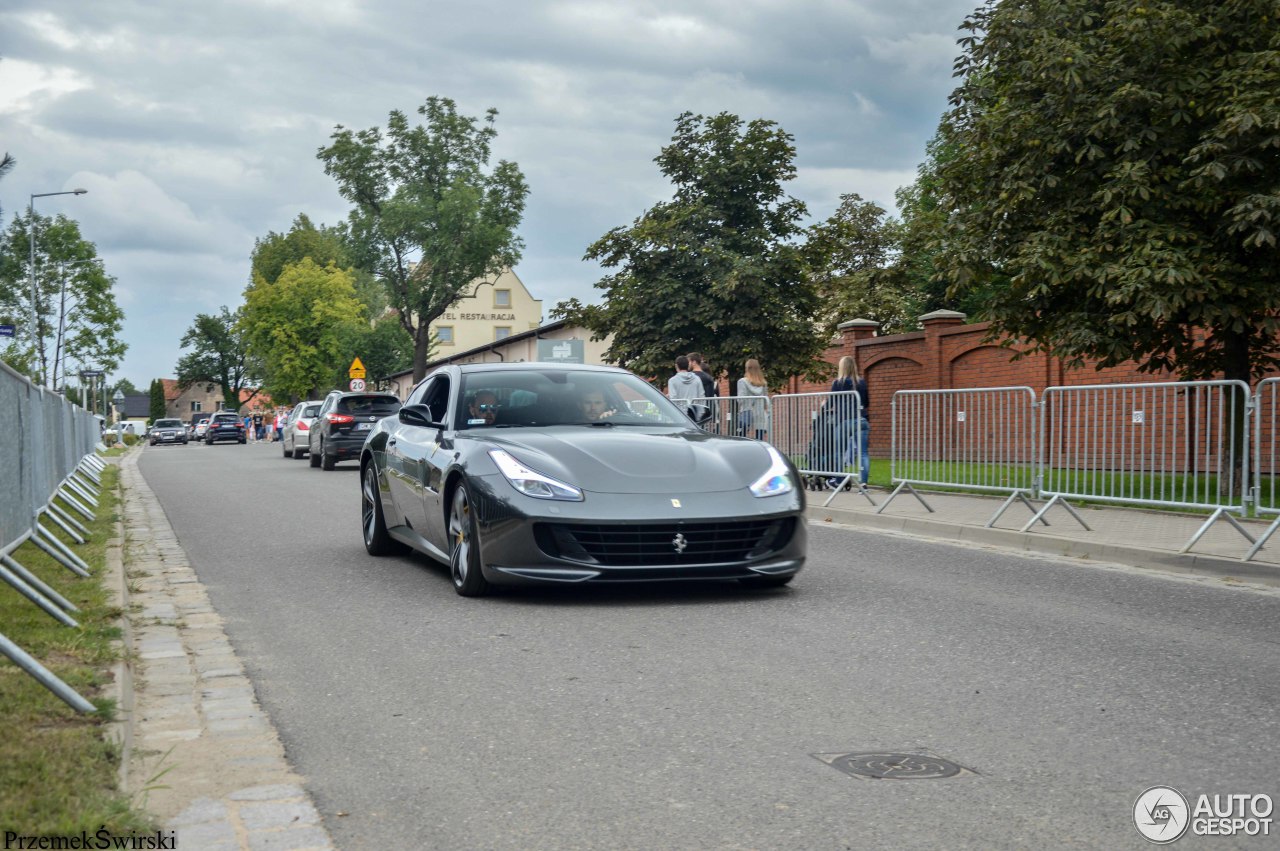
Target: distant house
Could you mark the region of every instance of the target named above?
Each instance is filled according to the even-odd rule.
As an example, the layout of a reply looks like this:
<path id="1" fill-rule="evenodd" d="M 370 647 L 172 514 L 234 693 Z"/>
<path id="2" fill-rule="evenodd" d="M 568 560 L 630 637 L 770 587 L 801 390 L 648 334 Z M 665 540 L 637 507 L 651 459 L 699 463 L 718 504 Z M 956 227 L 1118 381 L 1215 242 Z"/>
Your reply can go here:
<path id="1" fill-rule="evenodd" d="M 120 407 L 115 408 L 116 419 L 123 423 L 135 423 L 133 431 L 138 434 L 142 434 L 150 419 L 150 393 L 138 393 L 136 394 L 126 394 Z"/>
<path id="2" fill-rule="evenodd" d="M 216 412 L 224 407 L 224 400 L 221 385 L 207 385 L 201 381 L 184 390 L 179 390 L 177 379 L 159 379 L 164 387 L 166 416 L 179 418 L 188 423 L 194 414 Z M 273 405 L 270 397 L 260 392 L 249 401 L 246 408 L 246 401 L 253 394 L 253 390 L 241 389 L 240 394 L 242 412 L 258 409 L 267 410 Z"/>

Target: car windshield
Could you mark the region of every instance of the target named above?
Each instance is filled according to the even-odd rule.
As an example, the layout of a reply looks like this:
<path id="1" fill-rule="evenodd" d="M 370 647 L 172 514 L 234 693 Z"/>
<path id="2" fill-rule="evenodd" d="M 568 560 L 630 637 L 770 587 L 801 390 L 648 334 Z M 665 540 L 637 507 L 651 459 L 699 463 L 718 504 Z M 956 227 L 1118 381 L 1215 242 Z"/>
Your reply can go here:
<path id="1" fill-rule="evenodd" d="M 463 374 L 462 403 L 455 426 L 460 429 L 494 426 L 535 426 L 607 423 L 617 425 L 690 425 L 689 419 L 661 393 L 648 383 L 629 373 L 557 368 L 541 370 L 486 371 Z"/>
<path id="2" fill-rule="evenodd" d="M 317 403 L 306 407 L 300 415 L 301 418 L 315 418 L 319 413 L 321 406 L 322 405 Z"/>
<path id="3" fill-rule="evenodd" d="M 240 419 L 236 414 L 220 414 L 213 417 L 211 421 L 218 423 L 237 423 Z"/>
<path id="4" fill-rule="evenodd" d="M 156 421 L 153 428 L 179 428 L 183 427 L 183 423 L 179 420 L 175 419 L 162 419 Z"/>
<path id="5" fill-rule="evenodd" d="M 350 396 L 341 398 L 335 408 L 340 412 L 346 414 L 359 415 L 389 416 L 396 413 L 401 407 L 399 400 L 393 397 L 381 395 L 370 395 L 368 396 Z"/>

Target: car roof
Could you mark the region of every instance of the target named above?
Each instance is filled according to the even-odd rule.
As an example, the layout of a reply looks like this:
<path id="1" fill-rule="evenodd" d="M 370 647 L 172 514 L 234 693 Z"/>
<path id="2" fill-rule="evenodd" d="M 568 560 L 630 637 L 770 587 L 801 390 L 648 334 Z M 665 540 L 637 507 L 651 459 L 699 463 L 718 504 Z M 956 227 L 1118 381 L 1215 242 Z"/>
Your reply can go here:
<path id="1" fill-rule="evenodd" d="M 532 362 L 502 363 L 460 364 L 454 365 L 464 374 L 478 372 L 501 371 L 534 371 L 550 369 L 570 369 L 576 371 L 589 371 L 607 373 L 627 373 L 628 371 L 620 367 L 605 365 L 569 363 L 567 364 L 548 362 L 536 361 Z"/>

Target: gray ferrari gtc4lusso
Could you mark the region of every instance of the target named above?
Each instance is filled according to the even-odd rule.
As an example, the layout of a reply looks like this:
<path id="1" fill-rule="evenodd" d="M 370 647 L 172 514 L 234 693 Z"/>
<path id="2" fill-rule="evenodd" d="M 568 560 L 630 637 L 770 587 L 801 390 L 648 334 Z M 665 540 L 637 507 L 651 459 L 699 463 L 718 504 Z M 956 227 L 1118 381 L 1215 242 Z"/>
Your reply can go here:
<path id="1" fill-rule="evenodd" d="M 413 390 L 401 411 L 376 423 L 360 453 L 363 539 L 368 553 L 378 556 L 417 550 L 447 565 L 458 594 L 478 597 L 497 584 L 644 582 L 686 579 L 730 579 L 757 586 L 784 586 L 800 571 L 806 558 L 805 497 L 793 464 L 766 442 L 706 433 L 655 388 L 626 370 L 608 367 L 523 363 L 446 366 L 431 373 Z M 709 412 L 694 406 L 692 418 L 705 418 Z"/>

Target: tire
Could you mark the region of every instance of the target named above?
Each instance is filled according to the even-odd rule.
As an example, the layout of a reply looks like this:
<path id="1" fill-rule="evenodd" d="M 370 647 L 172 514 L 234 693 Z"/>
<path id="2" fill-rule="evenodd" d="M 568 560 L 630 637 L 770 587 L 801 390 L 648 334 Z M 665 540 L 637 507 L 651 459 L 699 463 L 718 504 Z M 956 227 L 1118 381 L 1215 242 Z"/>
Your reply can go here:
<path id="1" fill-rule="evenodd" d="M 284 445 L 282 441 L 282 451 L 283 457 L 287 459 L 291 457 L 291 451 L 284 448 Z"/>
<path id="2" fill-rule="evenodd" d="M 739 582 L 749 587 L 760 588 L 766 588 L 781 587 L 787 585 L 795 578 L 795 574 L 783 576 L 757 576 L 740 579 Z"/>
<path id="3" fill-rule="evenodd" d="M 450 542 L 450 574 L 457 594 L 466 597 L 482 597 L 490 591 L 490 585 L 483 575 L 480 558 L 480 542 L 467 486 L 464 480 L 455 489 L 451 503 L 448 530 Z"/>
<path id="4" fill-rule="evenodd" d="M 315 468 L 320 466 L 321 462 L 320 455 L 313 451 L 314 452 L 310 452 L 309 462 L 311 467 Z"/>
<path id="5" fill-rule="evenodd" d="M 292 459 L 299 460 L 303 457 L 305 450 L 295 447 L 292 453 Z"/>
<path id="6" fill-rule="evenodd" d="M 361 507 L 362 535 L 366 551 L 373 556 L 399 555 L 408 551 L 408 547 L 391 537 L 387 531 L 377 483 L 377 477 L 372 459 L 362 472 L 361 491 Z"/>
<path id="7" fill-rule="evenodd" d="M 336 458 L 328 454 L 324 451 L 324 447 L 322 442 L 320 452 L 322 469 L 326 471 L 331 471 L 335 469 L 336 462 Z"/>

